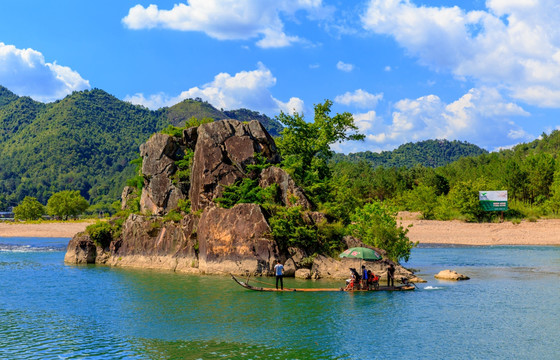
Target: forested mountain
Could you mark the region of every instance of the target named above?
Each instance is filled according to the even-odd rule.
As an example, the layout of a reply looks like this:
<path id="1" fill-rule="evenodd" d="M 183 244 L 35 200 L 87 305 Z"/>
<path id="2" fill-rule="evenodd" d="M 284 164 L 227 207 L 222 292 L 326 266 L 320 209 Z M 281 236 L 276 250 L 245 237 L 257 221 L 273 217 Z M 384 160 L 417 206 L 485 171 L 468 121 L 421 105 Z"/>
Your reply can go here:
<path id="1" fill-rule="evenodd" d="M 352 153 L 348 155 L 336 154 L 333 160 L 334 162 L 346 161 L 354 163 L 365 161 L 375 167 L 379 166 L 390 167 L 411 167 L 419 165 L 435 168 L 451 163 L 463 157 L 471 156 L 475 156 L 486 153 L 487 151 L 467 142 L 442 140 L 427 140 L 422 142 L 404 144 L 392 151 L 385 151 L 378 153 L 368 151 L 356 153 Z"/>
<path id="2" fill-rule="evenodd" d="M 36 197 L 44 204 L 52 193 L 62 190 L 79 190 L 82 195 L 93 202 L 111 202 L 118 198 L 123 183 L 132 173 L 129 162 L 137 156 L 139 145 L 163 126 L 163 117 L 161 111 L 153 111 L 121 101 L 101 90 L 76 92 L 59 101 L 44 105 L 27 98 L 19 98 L 0 108 L 2 129 L 4 133 L 3 140 L 0 146 L 0 193 L 10 196 L 15 202 L 19 202 L 26 196 Z"/>
<path id="3" fill-rule="evenodd" d="M 127 178 L 133 176 L 133 167 L 129 162 L 138 157 L 139 147 L 152 134 L 171 124 L 180 125 L 192 117 L 221 120 L 229 116 L 199 99 L 189 99 L 169 108 L 164 108 L 154 111 L 122 101 L 99 89 L 76 92 L 59 101 L 47 104 L 37 102 L 28 97 L 19 97 L 0 85 L 0 210 L 17 204 L 26 196 L 36 197 L 43 205 L 53 193 L 63 190 L 78 190 L 90 202 L 108 204 L 119 198 Z M 252 111 L 244 120 L 250 120 L 251 115 L 271 122 L 263 124 L 274 132 L 279 127 L 275 121 Z"/>
<path id="4" fill-rule="evenodd" d="M 186 121 L 193 117 L 198 119 L 209 118 L 216 120 L 229 119 L 233 119 L 241 121 L 259 120 L 272 136 L 278 136 L 282 130 L 282 126 L 278 121 L 258 112 L 246 109 L 242 109 L 226 111 L 220 111 L 207 102 L 197 97 L 197 99 L 187 99 L 169 108 L 165 109 L 168 122 L 173 125 L 179 127 L 184 126 Z"/>

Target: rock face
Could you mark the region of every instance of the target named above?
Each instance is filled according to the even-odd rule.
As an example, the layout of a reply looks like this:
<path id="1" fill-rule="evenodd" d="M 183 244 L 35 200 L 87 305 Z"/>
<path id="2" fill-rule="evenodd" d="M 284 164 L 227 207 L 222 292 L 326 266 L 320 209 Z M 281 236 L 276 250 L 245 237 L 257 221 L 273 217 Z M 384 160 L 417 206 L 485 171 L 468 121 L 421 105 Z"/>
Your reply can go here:
<path id="1" fill-rule="evenodd" d="M 162 215 L 177 207 L 179 199 L 183 199 L 186 197 L 170 178 L 177 170 L 175 162 L 181 159 L 184 155 L 184 150 L 180 147 L 178 142 L 171 136 L 163 134 L 155 134 L 144 144 L 140 148 L 140 154 L 142 158 L 142 173 L 145 178 L 145 185 L 142 191 L 140 202 L 140 209 L 143 213 L 148 212 L 155 215 Z"/>
<path id="2" fill-rule="evenodd" d="M 123 224 L 121 235 L 105 249 L 95 245 L 87 235 L 81 234 L 70 241 L 65 258 L 66 263 L 98 263 L 119 266 L 166 269 L 190 273 L 224 273 L 265 275 L 271 274 L 274 260 L 281 258 L 276 244 L 270 234 L 270 228 L 259 204 L 240 204 L 230 209 L 218 208 L 214 202 L 215 198 L 221 196 L 224 187 L 246 177 L 261 181 L 257 172 L 249 171 L 246 167 L 265 161 L 270 164 L 277 164 L 280 160 L 274 141 L 258 121 L 245 123 L 233 120 L 225 120 L 206 124 L 184 130 L 181 137 L 159 134 L 153 135 L 140 149 L 144 182 L 140 200 L 140 212 L 147 215 L 132 214 Z M 285 185 L 281 185 L 282 197 L 288 198 L 288 194 L 294 194 L 298 199 L 298 204 L 310 204 L 304 193 L 283 170 L 276 168 L 269 173 L 277 174 Z M 179 222 L 166 220 L 165 215 L 174 209 L 176 213 L 181 199 L 191 201 L 192 214 L 184 214 Z M 187 154 L 192 154 L 189 180 L 177 175 L 180 169 L 178 164 L 186 158 Z M 136 188 L 127 187 L 123 192 L 122 205 L 124 210 L 136 194 Z M 292 260 L 291 274 L 295 273 L 296 265 Z M 269 179 L 262 182 L 272 184 Z"/>
<path id="3" fill-rule="evenodd" d="M 437 279 L 444 280 L 457 281 L 462 280 L 466 280 L 470 279 L 469 277 L 458 273 L 456 271 L 450 270 L 442 270 L 437 274 L 433 276 Z"/>
<path id="4" fill-rule="evenodd" d="M 270 228 L 259 205 L 253 204 L 239 204 L 230 209 L 212 207 L 206 208 L 201 217 L 198 229 L 200 254 L 199 265 L 201 271 L 207 273 L 226 273 L 230 272 L 242 274 L 248 271 L 254 274 L 272 274 L 272 268 L 273 260 L 278 258 L 278 250 L 275 243 L 270 234 Z"/>
<path id="5" fill-rule="evenodd" d="M 311 204 L 303 192 L 302 189 L 297 186 L 293 180 L 283 169 L 273 166 L 263 170 L 261 175 L 259 185 L 264 188 L 273 184 L 278 184 L 280 190 L 282 201 L 285 206 L 301 206 L 304 210 L 308 210 L 312 208 Z"/>
<path id="6" fill-rule="evenodd" d="M 280 159 L 274 141 L 258 121 L 253 121 L 246 123 L 235 121 L 219 121 L 214 123 L 204 124 L 198 127 L 197 138 L 194 156 L 191 185 L 189 195 L 193 211 L 197 211 L 209 206 L 214 206 L 213 200 L 222 194 L 223 185 L 231 185 L 242 178 L 247 177 L 246 172 L 247 165 L 256 163 L 255 154 L 260 154 L 271 163 L 277 163 Z"/>
<path id="7" fill-rule="evenodd" d="M 94 263 L 96 258 L 97 252 L 96 246 L 92 240 L 90 239 L 88 235 L 82 233 L 77 235 L 71 239 L 67 247 L 67 252 L 66 252 L 64 261 L 67 263 L 78 264 L 85 264 Z"/>

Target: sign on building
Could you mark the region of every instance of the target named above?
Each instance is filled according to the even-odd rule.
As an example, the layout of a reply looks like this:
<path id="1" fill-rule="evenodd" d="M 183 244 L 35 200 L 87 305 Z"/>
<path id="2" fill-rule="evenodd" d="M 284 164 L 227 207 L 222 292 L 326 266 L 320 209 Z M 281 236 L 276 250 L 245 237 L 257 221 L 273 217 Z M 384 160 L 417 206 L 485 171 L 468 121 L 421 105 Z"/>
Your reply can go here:
<path id="1" fill-rule="evenodd" d="M 503 191 L 480 191 L 479 196 L 480 204 L 483 210 L 488 211 L 508 211 L 508 202 L 507 191 L 505 190 Z"/>

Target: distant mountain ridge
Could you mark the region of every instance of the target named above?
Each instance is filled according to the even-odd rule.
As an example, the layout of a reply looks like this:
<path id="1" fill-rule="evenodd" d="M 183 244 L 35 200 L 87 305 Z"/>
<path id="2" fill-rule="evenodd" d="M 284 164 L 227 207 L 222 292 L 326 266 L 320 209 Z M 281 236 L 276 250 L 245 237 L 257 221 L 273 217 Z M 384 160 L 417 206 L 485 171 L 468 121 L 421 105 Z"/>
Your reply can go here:
<path id="1" fill-rule="evenodd" d="M 347 154 L 336 154 L 332 161 L 338 162 L 342 161 L 357 162 L 365 161 L 369 163 L 374 167 L 382 166 L 387 167 L 412 167 L 418 165 L 435 168 L 449 164 L 463 157 L 472 156 L 476 156 L 488 153 L 487 151 L 473 144 L 466 142 L 454 140 L 426 140 L 421 142 L 403 144 L 393 151 L 383 151 L 379 153 L 369 151 Z"/>
<path id="2" fill-rule="evenodd" d="M 77 190 L 92 203 L 109 203 L 119 198 L 126 179 L 133 176 L 134 167 L 129 162 L 138 157 L 139 145 L 146 141 L 150 136 L 171 124 L 180 126 L 193 116 L 200 118 L 209 117 L 215 120 L 234 118 L 244 121 L 255 119 L 261 121 L 270 132 L 277 135 L 280 124 L 264 115 L 244 109 L 225 112 L 216 109 L 210 104 L 199 99 L 189 99 L 170 107 L 153 111 L 121 100 L 99 89 L 76 92 L 56 102 L 44 104 L 27 97 L 21 97 L 0 85 L 0 209 L 19 203 L 26 196 L 33 196 L 43 203 L 55 192 L 68 189 Z"/>

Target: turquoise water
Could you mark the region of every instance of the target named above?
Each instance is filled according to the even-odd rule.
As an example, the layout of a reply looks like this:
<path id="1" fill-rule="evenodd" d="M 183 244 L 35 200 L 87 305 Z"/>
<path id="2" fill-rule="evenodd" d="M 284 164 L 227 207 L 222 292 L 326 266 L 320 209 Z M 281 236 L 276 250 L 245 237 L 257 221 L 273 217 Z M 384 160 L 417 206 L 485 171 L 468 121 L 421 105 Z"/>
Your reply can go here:
<path id="1" fill-rule="evenodd" d="M 414 249 L 408 266 L 417 269 L 419 275 L 430 281 L 414 292 L 394 293 L 258 293 L 245 290 L 226 277 L 206 276 L 188 276 L 166 272 L 144 271 L 93 266 L 68 266 L 63 264 L 64 252 L 68 239 L 0 238 L 0 359 L 556 359 L 560 358 L 560 247 L 427 247 Z M 469 281 L 454 283 L 435 280 L 432 275 L 448 267 L 472 277 Z M 341 286 L 340 282 L 327 281 L 309 282 L 286 279 L 287 287 L 315 286 L 322 287 Z"/>

